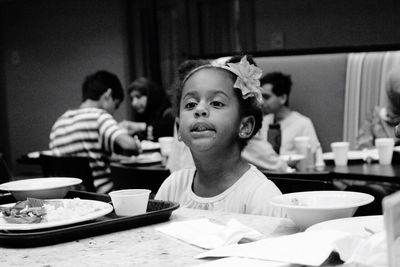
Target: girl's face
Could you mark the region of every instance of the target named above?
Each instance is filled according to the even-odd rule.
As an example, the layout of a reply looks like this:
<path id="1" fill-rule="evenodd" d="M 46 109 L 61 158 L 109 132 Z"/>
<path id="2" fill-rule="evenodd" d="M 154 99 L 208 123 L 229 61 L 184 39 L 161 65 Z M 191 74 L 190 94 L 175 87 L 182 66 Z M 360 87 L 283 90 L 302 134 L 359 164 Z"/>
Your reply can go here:
<path id="1" fill-rule="evenodd" d="M 140 94 L 140 92 L 136 91 L 132 91 L 130 94 L 131 100 L 131 104 L 133 108 L 137 113 L 141 114 L 145 111 L 147 104 L 148 99 L 147 96 Z"/>
<path id="2" fill-rule="evenodd" d="M 194 151 L 205 151 L 210 149 L 225 148 L 231 146 L 237 141 L 241 120 L 239 110 L 239 101 L 233 90 L 233 82 L 228 74 L 223 70 L 208 68 L 204 68 L 191 75 L 184 85 L 180 102 L 179 125 L 179 134 L 181 135 L 182 141 Z"/>
<path id="3" fill-rule="evenodd" d="M 262 86 L 263 105 L 262 106 L 264 115 L 265 114 L 276 113 L 277 111 L 281 109 L 284 104 L 285 100 L 286 99 L 282 96 L 278 96 L 273 93 L 272 88 L 272 84 L 267 83 Z"/>

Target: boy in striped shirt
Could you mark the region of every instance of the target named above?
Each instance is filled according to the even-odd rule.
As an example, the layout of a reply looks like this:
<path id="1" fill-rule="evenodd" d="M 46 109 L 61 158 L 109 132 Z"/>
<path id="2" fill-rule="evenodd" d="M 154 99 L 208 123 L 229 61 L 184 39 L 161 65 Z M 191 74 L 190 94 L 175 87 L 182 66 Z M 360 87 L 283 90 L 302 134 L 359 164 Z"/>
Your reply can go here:
<path id="1" fill-rule="evenodd" d="M 112 189 L 112 182 L 110 178 L 109 158 L 113 152 L 129 154 L 138 154 L 140 147 L 140 143 L 129 135 L 126 130 L 120 127 L 112 116 L 123 100 L 124 96 L 123 88 L 117 76 L 107 71 L 101 70 L 86 77 L 82 87 L 82 102 L 79 108 L 69 110 L 59 117 L 53 126 L 50 135 L 50 148 L 55 155 L 72 155 L 89 157 L 95 185 L 97 192 L 106 193 Z"/>

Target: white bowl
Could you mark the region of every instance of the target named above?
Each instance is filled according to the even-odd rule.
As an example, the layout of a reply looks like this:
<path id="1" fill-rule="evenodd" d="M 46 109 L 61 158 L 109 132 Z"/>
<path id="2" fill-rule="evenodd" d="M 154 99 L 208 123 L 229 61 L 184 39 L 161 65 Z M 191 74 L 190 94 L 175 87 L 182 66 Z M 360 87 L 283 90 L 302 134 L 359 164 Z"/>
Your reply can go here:
<path id="1" fill-rule="evenodd" d="M 281 207 L 285 209 L 289 217 L 299 228 L 303 230 L 314 224 L 325 221 L 353 216 L 358 207 L 371 203 L 374 199 L 374 197 L 368 194 L 348 191 L 307 191 L 303 192 L 291 193 L 273 197 L 270 202 L 273 206 Z"/>
<path id="2" fill-rule="evenodd" d="M 0 190 L 8 191 L 12 193 L 16 200 L 20 201 L 24 200 L 28 197 L 44 199 L 58 199 L 63 198 L 73 185 L 77 185 L 83 182 L 82 180 L 77 178 L 63 177 L 54 177 L 50 178 L 39 178 L 18 180 L 0 184 Z"/>

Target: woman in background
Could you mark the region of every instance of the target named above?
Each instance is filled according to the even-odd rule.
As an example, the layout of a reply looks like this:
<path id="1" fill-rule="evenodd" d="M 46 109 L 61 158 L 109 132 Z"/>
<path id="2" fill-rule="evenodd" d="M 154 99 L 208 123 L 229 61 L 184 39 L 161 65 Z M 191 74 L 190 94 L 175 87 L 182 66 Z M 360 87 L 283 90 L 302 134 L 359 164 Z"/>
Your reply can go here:
<path id="1" fill-rule="evenodd" d="M 372 148 L 374 145 L 376 138 L 391 138 L 395 139 L 395 145 L 399 144 L 400 139 L 395 137 L 395 126 L 400 123 L 400 66 L 396 66 L 389 73 L 385 88 L 388 100 L 387 106 L 383 107 L 378 106 L 373 109 L 372 115 L 363 122 L 357 138 L 357 149 Z"/>
<path id="2" fill-rule="evenodd" d="M 131 135 L 137 135 L 141 139 L 156 140 L 160 137 L 165 136 L 172 136 L 173 134 L 174 117 L 172 115 L 171 105 L 165 92 L 152 81 L 144 77 L 140 77 L 133 82 L 128 87 L 128 93 L 130 97 L 131 103 L 134 113 L 134 121 L 126 121 L 120 122 L 121 126 L 125 127 Z"/>

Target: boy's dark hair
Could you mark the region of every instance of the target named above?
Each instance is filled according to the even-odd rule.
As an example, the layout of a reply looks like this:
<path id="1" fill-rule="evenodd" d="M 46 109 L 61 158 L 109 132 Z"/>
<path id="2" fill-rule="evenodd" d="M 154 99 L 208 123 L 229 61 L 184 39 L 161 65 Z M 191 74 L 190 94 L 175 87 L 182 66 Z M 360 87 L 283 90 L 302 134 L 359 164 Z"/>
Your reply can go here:
<path id="1" fill-rule="evenodd" d="M 100 70 L 86 77 L 84 82 L 82 86 L 82 100 L 84 101 L 88 99 L 95 100 L 99 100 L 102 94 L 103 94 L 109 89 L 113 90 L 111 94 L 113 99 L 123 101 L 124 97 L 124 92 L 120 81 L 118 77 L 114 74 L 104 70 Z"/>
<path id="2" fill-rule="evenodd" d="M 274 94 L 278 96 L 287 95 L 287 101 L 285 102 L 285 106 L 289 106 L 289 97 L 291 89 L 292 84 L 291 77 L 290 75 L 286 75 L 280 72 L 271 72 L 263 76 L 260 80 L 261 86 L 265 84 L 271 84 L 272 86 L 272 91 Z"/>
<path id="3" fill-rule="evenodd" d="M 240 109 L 241 116 L 245 117 L 248 116 L 254 116 L 255 120 L 254 130 L 251 135 L 246 139 L 240 139 L 240 146 L 242 150 L 245 147 L 250 139 L 259 131 L 262 125 L 263 115 L 261 106 L 254 97 L 243 99 L 242 92 L 238 89 L 233 90 L 239 100 L 241 111 Z M 183 88 L 184 85 L 183 82 L 186 77 L 190 72 L 196 68 L 201 66 L 210 64 L 210 61 L 200 60 L 190 60 L 182 63 L 178 69 L 179 83 L 177 84 L 175 101 L 174 105 L 176 114 L 178 117 L 179 113 L 179 106 Z M 221 68 L 209 66 L 212 68 L 227 72 L 233 83 L 235 83 L 237 76 L 233 73 L 227 70 Z M 227 63 L 234 63 L 239 62 L 241 58 L 239 60 L 229 61 L 228 59 Z"/>

